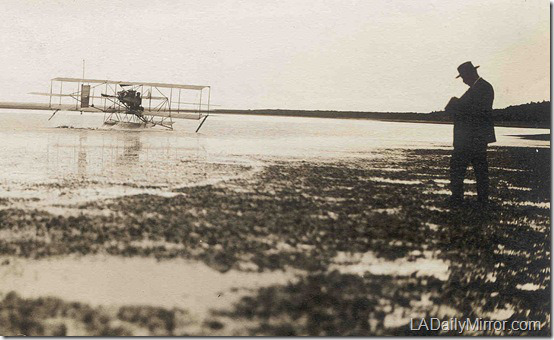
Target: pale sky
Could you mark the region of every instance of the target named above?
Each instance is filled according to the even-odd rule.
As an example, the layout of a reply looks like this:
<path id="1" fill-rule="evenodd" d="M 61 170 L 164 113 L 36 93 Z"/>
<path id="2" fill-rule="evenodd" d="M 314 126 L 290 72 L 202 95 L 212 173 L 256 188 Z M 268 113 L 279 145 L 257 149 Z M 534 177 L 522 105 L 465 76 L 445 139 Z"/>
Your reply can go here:
<path id="1" fill-rule="evenodd" d="M 432 1 L 418 0 L 254 1 L 73 1 L 1 0 L 0 5 L 0 66 L 0 101 L 42 102 L 46 99 L 26 94 L 32 91 L 47 91 L 52 77 L 81 77 L 82 59 L 86 59 L 86 77 L 102 79 L 212 85 L 212 102 L 226 108 L 265 108 L 376 111 L 411 111 L 428 112 L 442 109 L 451 96 L 460 96 L 468 88 L 456 77 L 458 64 L 470 60 L 479 66 L 480 75 L 494 86 L 496 94 L 494 106 L 499 108 L 531 101 L 549 100 L 550 94 L 550 6 L 547 0 Z"/>

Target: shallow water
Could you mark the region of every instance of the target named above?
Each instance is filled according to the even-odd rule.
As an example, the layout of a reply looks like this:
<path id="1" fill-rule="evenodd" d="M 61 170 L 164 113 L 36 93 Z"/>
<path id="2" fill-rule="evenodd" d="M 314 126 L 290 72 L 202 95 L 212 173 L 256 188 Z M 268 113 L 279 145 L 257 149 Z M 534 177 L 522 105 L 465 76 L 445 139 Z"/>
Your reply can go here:
<path id="1" fill-rule="evenodd" d="M 13 113 L 0 112 L 0 117 L 3 123 L 0 127 L 2 146 L 17 147 L 29 151 L 39 146 L 50 146 L 54 149 L 67 148 L 88 149 L 102 147 L 106 149 L 121 148 L 142 159 L 157 154 L 168 156 L 236 156 L 280 156 L 309 158 L 318 157 L 336 157 L 353 156 L 377 149 L 391 148 L 450 147 L 452 139 L 452 125 L 377 121 L 365 120 L 232 115 L 213 114 L 207 120 L 198 134 L 194 133 L 199 121 L 181 120 L 176 122 L 174 131 L 160 129 L 122 130 L 102 127 L 102 115 L 70 113 L 59 113 L 51 121 L 47 121 L 48 114 L 32 112 Z M 536 134 L 549 134 L 549 129 L 510 128 L 497 127 L 497 146 L 514 146 L 549 147 L 549 141 L 522 139 L 517 136 Z M 51 129 L 60 126 L 70 126 L 76 129 Z"/>
<path id="2" fill-rule="evenodd" d="M 98 256 L 82 256 L 54 257 L 46 259 L 36 260 L 8 257 L 0 257 L 0 278 L 2 282 L 0 294 L 13 290 L 26 297 L 35 297 L 48 296 L 61 298 L 67 301 L 80 301 L 94 306 L 145 305 L 171 308 L 175 307 L 184 309 L 200 319 L 206 317 L 209 310 L 229 308 L 238 298 L 249 290 L 273 284 L 285 284 L 295 278 L 295 271 L 247 272 L 232 270 L 222 273 L 211 268 L 200 262 L 177 259 L 157 261 L 156 259 L 138 257 L 128 258 L 96 255 Z"/>
<path id="3" fill-rule="evenodd" d="M 58 113 L 50 122 L 46 113 L 26 112 L 13 113 L 0 111 L 0 151 L 4 157 L 0 167 L 1 196 L 29 196 L 43 194 L 49 191 L 45 184 L 92 188 L 92 192 L 85 192 L 77 196 L 102 197 L 104 192 L 113 191 L 105 195 L 137 193 L 130 187 L 153 187 L 172 189 L 180 186 L 213 183 L 235 176 L 252 174 L 246 170 L 256 171 L 266 161 L 277 159 L 293 159 L 320 160 L 359 157 L 366 158 L 383 156 L 375 151 L 387 148 L 447 148 L 451 145 L 452 125 L 312 118 L 250 116 L 238 115 L 210 115 L 199 134 L 193 133 L 199 121 L 180 120 L 176 122 L 174 131 L 159 129 L 123 130 L 102 127 L 102 115 L 70 113 Z M 499 128 L 497 132 L 499 146 L 512 146 L 549 147 L 549 141 L 520 139 L 518 135 L 550 133 L 547 129 Z M 55 128 L 60 126 L 70 126 L 75 128 Z"/>

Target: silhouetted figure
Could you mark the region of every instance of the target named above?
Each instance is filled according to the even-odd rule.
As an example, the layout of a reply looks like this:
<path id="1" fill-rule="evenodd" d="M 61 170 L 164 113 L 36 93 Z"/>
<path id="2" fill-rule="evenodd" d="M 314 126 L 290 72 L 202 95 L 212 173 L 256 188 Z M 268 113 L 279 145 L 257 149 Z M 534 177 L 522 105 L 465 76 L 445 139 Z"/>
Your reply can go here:
<path id="1" fill-rule="evenodd" d="M 461 98 L 452 97 L 445 109 L 453 115 L 454 123 L 454 130 L 453 151 L 450 164 L 450 175 L 452 196 L 451 201 L 452 205 L 462 204 L 464 194 L 463 183 L 467 167 L 471 163 L 475 172 L 477 184 L 478 201 L 484 204 L 488 203 L 489 189 L 489 181 L 487 157 L 486 153 L 488 144 L 496 141 L 492 116 L 492 108 L 494 97 L 494 91 L 492 85 L 479 76 L 476 69 L 480 66 L 474 66 L 469 60 L 458 67 L 459 74 L 456 78 L 461 77 L 464 83 L 470 87 Z"/>

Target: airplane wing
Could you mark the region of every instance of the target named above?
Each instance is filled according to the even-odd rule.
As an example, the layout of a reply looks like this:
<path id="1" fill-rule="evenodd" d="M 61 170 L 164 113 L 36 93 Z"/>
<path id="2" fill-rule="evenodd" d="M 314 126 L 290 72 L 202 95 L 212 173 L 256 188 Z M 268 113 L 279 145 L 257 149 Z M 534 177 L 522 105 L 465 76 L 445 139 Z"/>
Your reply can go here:
<path id="1" fill-rule="evenodd" d="M 35 92 L 31 92 L 28 94 L 45 96 L 52 97 L 71 97 L 75 98 L 81 96 L 78 94 L 63 94 L 55 93 Z M 142 96 L 143 100 L 147 99 L 160 100 L 166 100 L 167 98 L 168 97 L 154 96 Z M 106 97 L 104 96 L 92 96 L 91 94 L 90 98 L 94 98 L 99 99 Z"/>
<path id="2" fill-rule="evenodd" d="M 181 109 L 178 113 L 177 110 L 172 110 L 171 112 L 166 110 L 167 111 L 144 111 L 143 114 L 152 116 L 157 117 L 163 117 L 168 118 L 170 117 L 176 119 L 188 119 L 199 120 L 209 112 L 205 111 L 182 110 Z"/>
<path id="3" fill-rule="evenodd" d="M 171 128 L 171 122 L 166 122 L 166 118 L 203 120 L 200 127 L 209 114 L 211 86 L 145 82 L 116 81 L 97 79 L 73 78 L 51 78 L 50 92 L 32 92 L 31 94 L 50 97 L 49 103 L 9 102 L 0 102 L 0 109 L 23 110 L 37 110 L 54 111 L 50 119 L 59 111 L 66 111 L 87 112 L 101 114 L 109 114 L 110 119 L 114 120 L 127 119 L 120 114 L 135 115 L 133 119 L 148 122 L 156 123 L 162 126 Z M 134 86 L 140 88 L 142 104 L 134 100 L 129 103 L 119 98 L 120 93 L 135 94 L 139 92 L 135 89 L 117 91 L 117 87 Z M 75 92 L 74 85 L 64 86 L 65 82 L 78 84 Z M 180 90 L 193 90 L 193 93 L 185 91 Z M 196 98 L 197 102 L 188 102 Z M 98 88 L 95 95 L 94 88 Z M 162 119 L 153 119 L 157 117 Z"/>
<path id="4" fill-rule="evenodd" d="M 67 97 L 78 98 L 80 94 L 67 94 L 51 93 L 53 94 L 42 92 L 31 92 L 28 94 L 45 96 L 52 97 Z M 168 100 L 168 98 L 167 97 L 146 95 L 147 96 L 141 96 L 142 100 Z M 101 96 L 89 96 L 89 98 L 99 99 L 103 99 L 107 97 L 111 97 L 115 98 L 116 97 L 110 94 L 110 95 L 101 94 Z M 198 105 L 198 103 L 190 102 L 173 102 L 174 104 L 197 105 Z M 222 106 L 220 105 L 214 104 L 210 104 L 210 106 Z"/>
<path id="5" fill-rule="evenodd" d="M 139 85 L 156 87 L 165 88 L 186 89 L 191 90 L 200 90 L 211 87 L 204 85 L 191 85 L 179 84 L 163 83 L 141 82 L 117 81 L 94 79 L 68 78 L 61 78 L 53 78 L 52 81 L 70 82 L 87 83 L 107 84 L 126 85 Z"/>
<path id="6" fill-rule="evenodd" d="M 117 107 L 104 111 L 99 108 L 91 107 L 82 108 L 78 105 L 72 104 L 54 104 L 50 105 L 47 103 L 35 103 L 13 102 L 0 102 L 0 109 L 36 110 L 49 110 L 72 111 L 83 112 L 102 113 L 106 112 L 111 113 L 125 113 L 125 108 L 121 107 L 122 108 Z M 172 110 L 162 109 L 160 110 L 148 110 L 142 111 L 143 115 L 147 115 L 157 117 L 181 119 L 191 119 L 198 120 L 208 113 L 208 111 L 202 110 Z"/>
<path id="7" fill-rule="evenodd" d="M 0 109 L 9 109 L 32 110 L 56 110 L 57 108 L 46 103 L 35 103 L 15 102 L 0 102 Z M 72 108 L 75 109 L 75 105 L 54 105 L 59 107 L 64 106 L 64 111 L 69 110 Z"/>

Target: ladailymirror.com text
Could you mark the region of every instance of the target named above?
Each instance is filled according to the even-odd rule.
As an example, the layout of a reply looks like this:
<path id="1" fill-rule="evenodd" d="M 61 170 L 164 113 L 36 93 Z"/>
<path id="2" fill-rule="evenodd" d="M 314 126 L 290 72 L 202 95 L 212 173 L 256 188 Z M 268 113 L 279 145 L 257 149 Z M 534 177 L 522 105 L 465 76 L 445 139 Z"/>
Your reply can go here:
<path id="1" fill-rule="evenodd" d="M 472 319 L 468 318 L 463 319 L 453 318 L 443 320 L 439 318 L 425 318 L 413 319 L 410 320 L 410 330 L 415 331 L 456 331 L 459 333 L 470 331 L 500 331 L 540 331 L 541 327 L 541 323 L 538 321 L 520 321 L 514 320 L 510 321 L 506 320 L 488 320 L 480 318 L 476 318 Z"/>

